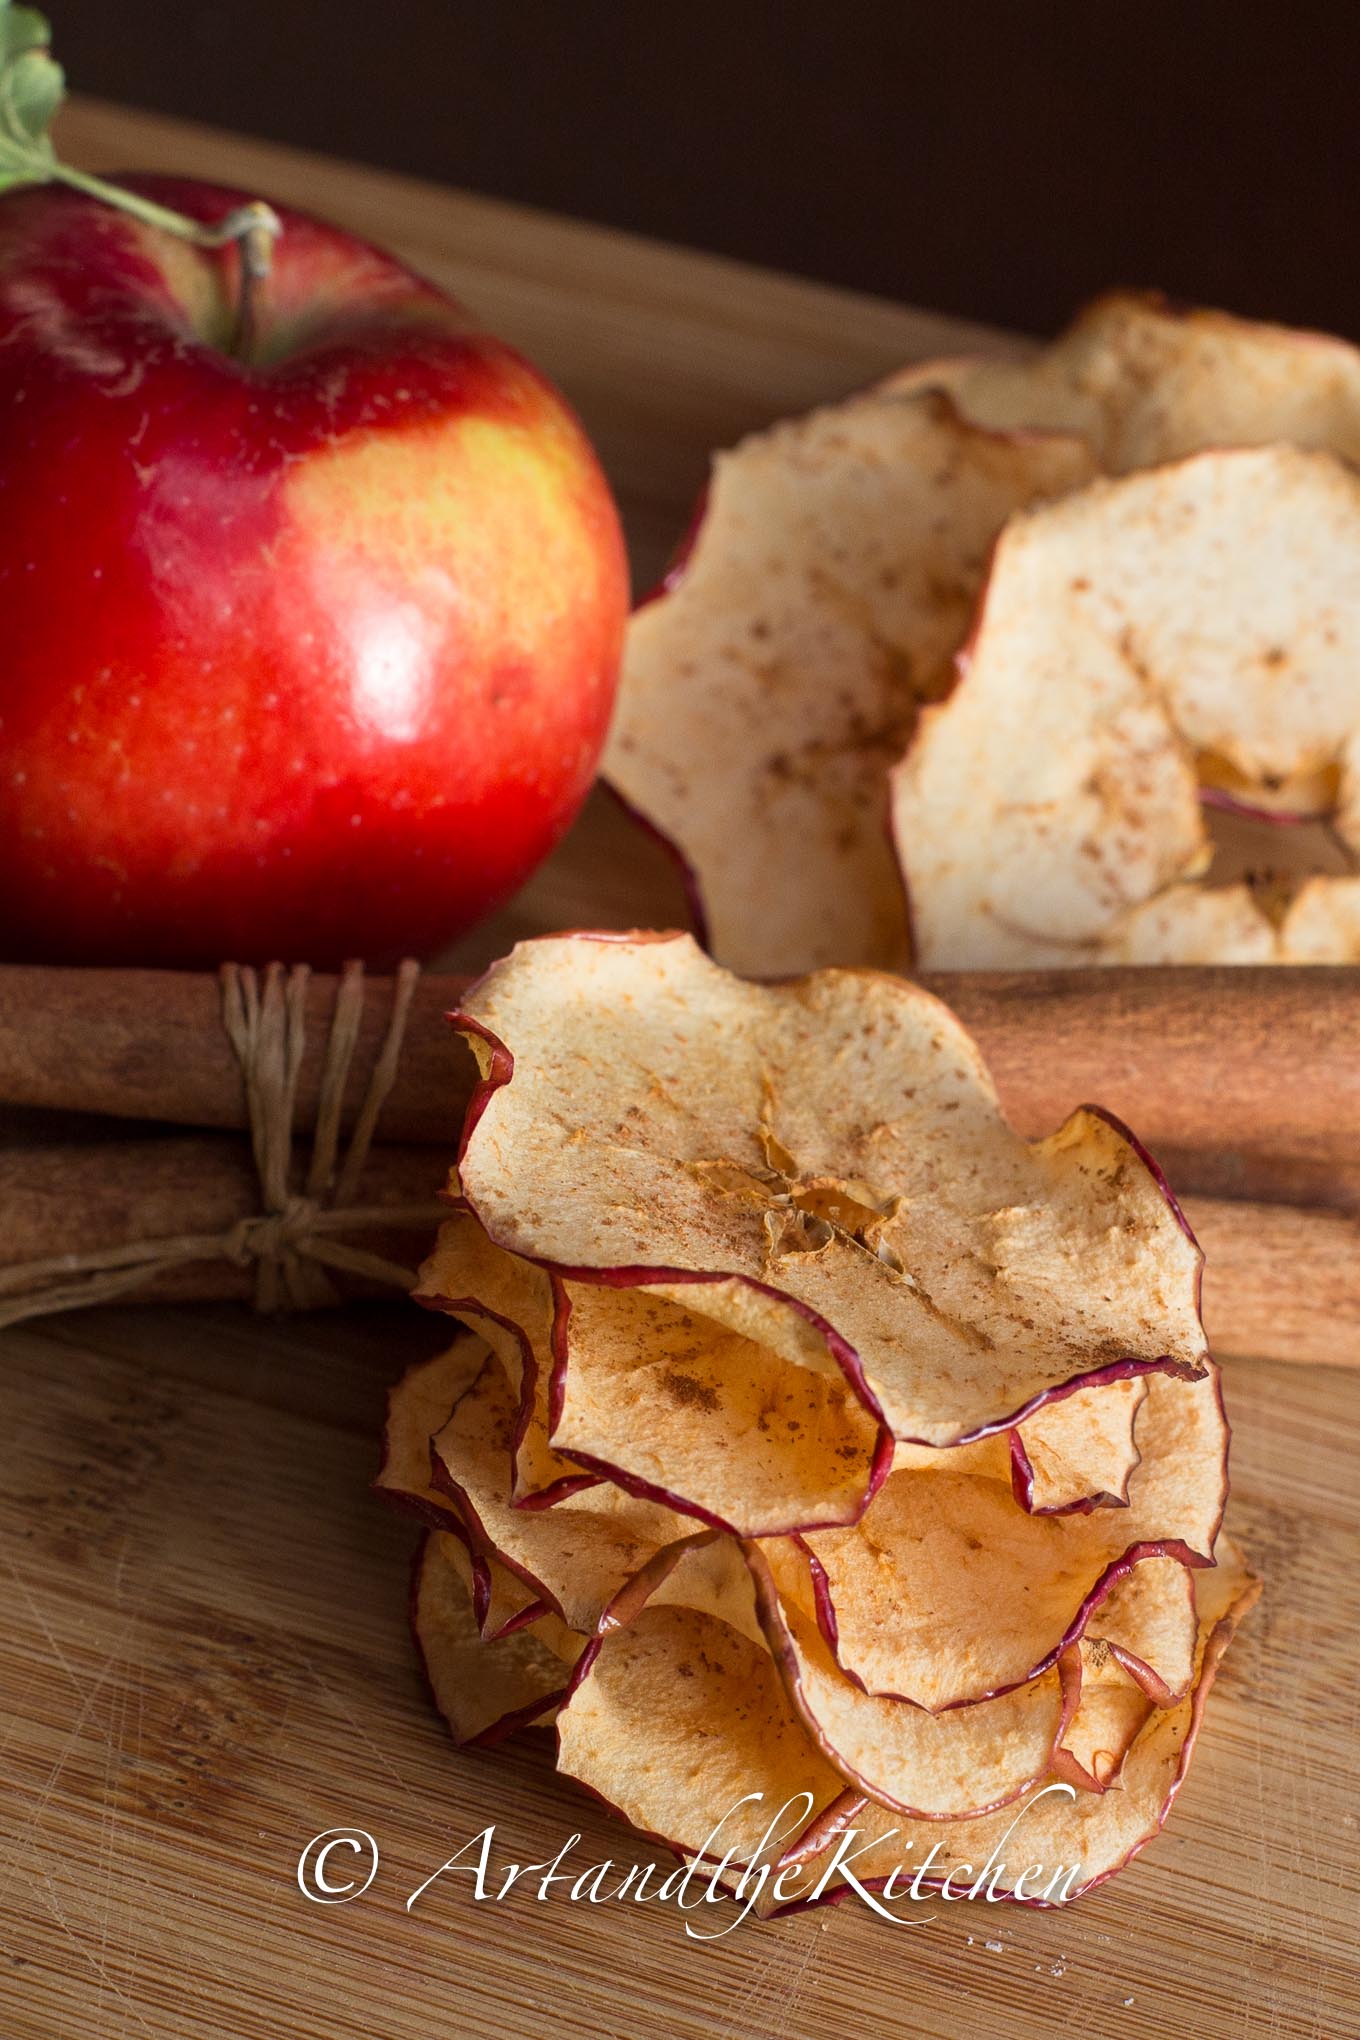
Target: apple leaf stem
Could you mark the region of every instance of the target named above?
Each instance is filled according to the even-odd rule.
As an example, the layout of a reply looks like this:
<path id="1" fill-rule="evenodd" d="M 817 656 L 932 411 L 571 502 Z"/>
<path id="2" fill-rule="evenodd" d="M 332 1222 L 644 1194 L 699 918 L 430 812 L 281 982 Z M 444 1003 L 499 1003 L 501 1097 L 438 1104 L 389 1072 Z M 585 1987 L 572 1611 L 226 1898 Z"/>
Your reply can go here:
<path id="1" fill-rule="evenodd" d="M 37 10 L 0 0 L 0 193 L 15 187 L 57 182 L 77 190 L 127 214 L 146 225 L 208 250 L 239 245 L 240 271 L 232 353 L 248 360 L 254 350 L 257 288 L 270 273 L 273 245 L 283 225 L 270 205 L 258 200 L 236 208 L 218 223 L 205 223 L 58 159 L 48 130 L 65 97 L 65 72 L 50 54 L 50 27 Z"/>

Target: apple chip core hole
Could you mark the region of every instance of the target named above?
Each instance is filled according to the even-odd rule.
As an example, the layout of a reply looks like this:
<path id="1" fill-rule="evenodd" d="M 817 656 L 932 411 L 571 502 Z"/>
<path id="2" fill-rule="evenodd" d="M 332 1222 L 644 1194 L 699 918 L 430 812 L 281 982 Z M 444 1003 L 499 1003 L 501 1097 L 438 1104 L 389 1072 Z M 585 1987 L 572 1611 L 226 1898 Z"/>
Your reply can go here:
<path id="1" fill-rule="evenodd" d="M 1333 767 L 1288 787 L 1281 781 L 1264 780 L 1258 787 L 1243 781 L 1233 788 L 1201 775 L 1201 806 L 1206 831 L 1208 860 L 1200 880 L 1208 890 L 1246 884 L 1264 918 L 1278 925 L 1301 887 L 1312 878 L 1348 878 L 1360 873 L 1360 859 L 1335 825 L 1340 773 Z M 1296 805 L 1273 805 L 1283 797 Z"/>

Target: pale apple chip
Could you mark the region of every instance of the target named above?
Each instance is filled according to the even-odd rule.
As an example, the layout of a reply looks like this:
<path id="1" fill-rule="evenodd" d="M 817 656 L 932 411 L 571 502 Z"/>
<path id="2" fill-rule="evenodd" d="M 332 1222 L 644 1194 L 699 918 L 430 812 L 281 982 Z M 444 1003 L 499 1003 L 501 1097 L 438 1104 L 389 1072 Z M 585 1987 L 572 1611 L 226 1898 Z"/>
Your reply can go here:
<path id="1" fill-rule="evenodd" d="M 572 1458 L 630 1491 L 743 1537 L 856 1521 L 887 1472 L 892 1440 L 862 1406 L 844 1376 L 809 1371 L 695 1310 L 706 1290 L 691 1284 L 677 1301 L 638 1289 L 563 1282 L 558 1304 L 552 1438 Z"/>
<path id="2" fill-rule="evenodd" d="M 1157 1557 L 1208 1566 L 1226 1502 L 1228 1434 L 1215 1370 L 1200 1381 L 1152 1375 L 1137 1426 L 1142 1459 L 1130 1478 L 1127 1507 L 1058 1514 L 1030 1514 L 1017 1503 L 1009 1483 L 979 1475 L 901 1470 L 892 1474 L 857 1526 L 807 1534 L 820 1623 L 827 1643 L 845 1674 L 868 1693 L 905 1699 L 930 1710 L 958 1709 L 1031 1680 L 1093 1626 L 1102 1602 L 1125 1572 Z M 1119 1638 L 1160 1678 L 1156 1597 L 1149 1592 L 1142 1622 L 1135 1603 L 1124 1604 Z"/>
<path id="3" fill-rule="evenodd" d="M 997 1697 L 936 1715 L 904 1699 L 871 1696 L 850 1681 L 834 1660 L 805 1598 L 799 1603 L 796 1555 L 752 1544 L 747 1550 L 762 1628 L 791 1700 L 811 1738 L 852 1787 L 918 1818 L 938 1820 L 969 1818 L 1013 1800 L 1049 1772 L 1080 1690 L 1074 1658 Z"/>
<path id="4" fill-rule="evenodd" d="M 458 1555 L 463 1549 L 456 1538 L 433 1533 L 427 1536 L 416 1561 L 412 1587 L 411 1620 L 416 1643 L 434 1700 L 457 1743 L 487 1745 L 530 1723 L 548 1721 L 567 1688 L 571 1669 L 560 1624 L 553 1631 L 556 1648 L 539 1633 L 539 1624 L 523 1627 L 497 1641 L 486 1641 L 479 1635 L 470 1592 Z"/>
<path id="5" fill-rule="evenodd" d="M 1360 351 L 1343 339 L 1244 319 L 1219 311 L 1176 306 L 1157 293 L 1119 292 L 1096 299 L 1055 343 L 1025 361 L 960 359 L 915 364 L 880 387 L 895 391 L 946 390 L 971 419 L 1002 431 L 1033 429 L 1077 433 L 1087 440 L 1104 469 L 1116 473 L 1158 465 L 1206 448 L 1252 446 L 1281 442 L 1333 451 L 1360 463 Z"/>
<path id="6" fill-rule="evenodd" d="M 465 1577 L 479 1633 L 491 1641 L 543 1615 L 547 1605 L 539 1594 L 484 1550 L 473 1546 L 465 1517 L 447 1491 L 434 1483 L 430 1442 L 486 1364 L 486 1347 L 478 1338 L 460 1338 L 447 1352 L 411 1367 L 390 1392 L 383 1463 L 374 1485 L 384 1497 L 438 1530 L 450 1532 L 466 1551 Z"/>
<path id="7" fill-rule="evenodd" d="M 462 1524 L 442 1534 L 441 1552 L 459 1574 L 472 1597 L 474 1615 L 482 1639 L 490 1644 L 532 1624 L 536 1636 L 573 1664 L 585 1639 L 567 1627 L 541 1597 L 532 1596 L 526 1585 L 499 1560 L 476 1549 Z"/>
<path id="8" fill-rule="evenodd" d="M 841 1797 L 844 1780 L 809 1741 L 786 1696 L 769 1651 L 752 1636 L 736 1590 L 736 1623 L 711 1610 L 734 1591 L 730 1554 L 713 1556 L 704 1537 L 679 1542 L 623 1590 L 580 1659 L 557 1720 L 558 1764 L 643 1834 L 688 1856 L 720 1861 L 729 1851 L 741 1865 L 779 1854 L 792 1836 Z"/>
<path id="9" fill-rule="evenodd" d="M 533 1511 L 514 1508 L 510 1500 L 509 1449 L 516 1425 L 516 1403 L 498 1359 L 492 1354 L 432 1443 L 435 1484 L 454 1499 L 475 1549 L 499 1560 L 573 1629 L 588 1633 L 614 1594 L 660 1547 L 683 1533 L 687 1527 L 672 1511 L 603 1484 L 578 1499 L 578 1505 Z"/>
<path id="10" fill-rule="evenodd" d="M 1141 1454 L 1135 1440 L 1135 1422 L 1149 1389 L 1146 1375 L 1101 1383 L 1049 1402 L 1011 1433 L 1012 1476 L 1017 1499 L 1031 1513 L 1048 1514 L 1124 1505 L 1128 1498 L 1128 1482 Z"/>
<path id="11" fill-rule="evenodd" d="M 1196 1580 L 1192 1571 L 1174 1557 L 1149 1557 L 1116 1580 L 1092 1616 L 1088 1634 L 1104 1643 L 1124 1671 L 1159 1708 L 1174 1705 L 1187 1694 L 1193 1679 L 1197 1641 Z"/>
<path id="12" fill-rule="evenodd" d="M 1283 960 L 1295 963 L 1360 963 L 1360 876 L 1347 879 L 1313 879 L 1306 882 L 1294 896 L 1280 932 L 1280 947 Z"/>
<path id="13" fill-rule="evenodd" d="M 1085 1637 L 1077 1647 L 1080 1654 L 1080 1700 L 1053 1761 L 1053 1774 L 1084 1791 L 1103 1792 L 1116 1782 L 1128 1752 L 1154 1708 L 1143 1688 L 1127 1672 L 1107 1644 Z"/>
<path id="14" fill-rule="evenodd" d="M 443 1353 L 409 1367 L 389 1392 L 382 1462 L 373 1486 L 383 1497 L 438 1529 L 457 1527 L 460 1519 L 447 1494 L 433 1484 L 429 1442 L 449 1417 L 456 1403 L 482 1370 L 486 1349 L 474 1338 L 460 1338 Z"/>
<path id="15" fill-rule="evenodd" d="M 673 1299 L 684 1282 L 705 1284 L 693 1304 L 721 1323 L 737 1287 L 744 1297 L 735 1330 L 795 1359 L 788 1306 L 800 1312 L 870 1412 L 906 1441 L 949 1446 L 1028 1419 L 1049 1397 L 1103 1380 L 1166 1368 L 1197 1377 L 1209 1366 L 1198 1311 L 1199 1252 L 1161 1182 L 1126 1132 L 1094 1111 L 1080 1111 L 1049 1139 L 1027 1144 L 1008 1128 L 974 1043 L 945 1008 L 915 985 L 873 973 L 829 970 L 789 984 L 762 987 L 728 976 L 687 937 L 574 936 L 525 942 L 477 984 L 456 1019 L 478 1056 L 484 1078 L 468 1114 L 460 1165 L 464 1197 L 499 1246 L 556 1268 L 566 1280 L 658 1288 Z"/>
<path id="16" fill-rule="evenodd" d="M 454 1316 L 477 1331 L 496 1354 L 518 1398 L 519 1410 L 512 1443 L 512 1503 L 518 1507 L 545 1507 L 596 1484 L 598 1477 L 555 1451 L 549 1441 L 548 1397 L 552 1363 L 553 1286 L 542 1269 L 493 1245 L 472 1213 L 458 1208 L 442 1223 L 432 1254 L 421 1267 L 415 1301 Z"/>
<path id="17" fill-rule="evenodd" d="M 915 1824 L 866 1800 L 841 1826 L 856 1838 L 846 1866 L 859 1886 L 901 1899 L 922 1871 L 920 1889 L 946 1888 L 958 1896 L 977 1889 L 1039 1905 L 1065 1902 L 1101 1883 L 1127 1864 L 1160 1831 L 1185 1775 L 1212 1682 L 1235 1627 L 1257 1596 L 1259 1586 L 1235 1548 L 1224 1542 L 1215 1567 L 1196 1574 L 1200 1629 L 1197 1677 L 1192 1693 L 1176 1707 L 1152 1711 L 1124 1755 L 1115 1790 L 1080 1789 L 1056 1773 L 1030 1797 L 979 1820 L 945 1824 Z M 829 1865 L 809 1864 L 796 1889 L 784 1879 L 785 1911 L 853 1890 L 833 1859 Z"/>
<path id="18" fill-rule="evenodd" d="M 907 949 L 901 884 L 887 841 L 887 775 L 914 724 L 918 704 L 943 691 L 997 532 L 1014 509 L 1074 487 L 1095 470 L 1078 440 L 1005 436 L 968 424 L 943 398 L 868 395 L 769 428 L 720 456 L 685 560 L 630 624 L 621 691 L 603 771 L 627 803 L 679 849 L 701 898 L 713 951 L 726 965 L 761 976 L 830 963 L 901 964 Z"/>
<path id="19" fill-rule="evenodd" d="M 1360 475 L 1332 454 L 1282 446 L 1201 453 L 1173 465 L 1098 483 L 1012 520 L 1001 539 L 954 693 L 925 712 L 893 782 L 893 828 L 908 882 L 917 962 L 932 969 L 1093 963 L 1263 960 L 1293 954 L 1292 903 L 1312 930 L 1308 953 L 1341 960 L 1352 952 L 1342 926 L 1325 941 L 1327 892 L 1340 888 L 1342 922 L 1354 911 L 1360 829 Z M 1217 884 L 1205 798 L 1216 804 L 1225 772 L 1237 785 L 1233 808 L 1266 807 L 1281 786 L 1335 788 L 1324 871 L 1310 829 L 1263 823 L 1259 868 Z"/>

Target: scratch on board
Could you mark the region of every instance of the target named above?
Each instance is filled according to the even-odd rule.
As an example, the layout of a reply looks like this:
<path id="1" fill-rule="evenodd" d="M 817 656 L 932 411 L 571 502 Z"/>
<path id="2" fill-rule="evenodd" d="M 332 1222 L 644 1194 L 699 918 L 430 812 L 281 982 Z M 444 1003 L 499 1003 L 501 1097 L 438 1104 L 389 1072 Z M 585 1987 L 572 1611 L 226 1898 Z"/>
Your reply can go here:
<path id="1" fill-rule="evenodd" d="M 773 1948 L 755 1970 L 725 2022 L 717 2031 L 717 2040 L 791 2040 L 794 2030 L 792 2021 L 806 1995 L 816 1941 L 813 1934 L 786 1926 L 780 1929 Z"/>

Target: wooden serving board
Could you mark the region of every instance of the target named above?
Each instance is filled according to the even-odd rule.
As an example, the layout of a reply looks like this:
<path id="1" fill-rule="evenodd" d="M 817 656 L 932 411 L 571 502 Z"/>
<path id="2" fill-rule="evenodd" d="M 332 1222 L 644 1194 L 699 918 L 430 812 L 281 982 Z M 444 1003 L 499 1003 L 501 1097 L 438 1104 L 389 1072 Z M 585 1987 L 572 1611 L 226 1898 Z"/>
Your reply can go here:
<path id="1" fill-rule="evenodd" d="M 889 1926 L 853 1905 L 695 1943 L 670 1908 L 473 1900 L 468 1876 L 438 1882 L 411 1912 L 404 1901 L 452 1852 L 494 1821 L 496 1862 L 545 1860 L 578 1831 L 572 1865 L 646 1860 L 649 1852 L 554 1774 L 540 1747 L 457 1754 L 424 1698 L 404 1626 L 410 1532 L 367 1494 L 386 1384 L 441 1337 L 439 1325 L 402 1305 L 276 1324 L 228 1309 L 104 1311 L 9 1332 L 0 1364 L 0 1734 L 0 2035 L 11 2040 L 433 2040 L 434 2035 L 561 2040 L 861 2040 L 865 2035 L 1044 2040 L 1057 2033 L 1152 2040 L 1337 2039 L 1360 2032 L 1355 1903 L 1360 1851 L 1356 1693 L 1360 1680 L 1356 1382 L 1340 1372 L 1237 1362 L 1227 1384 L 1236 1435 L 1232 1521 L 1266 1576 L 1266 1597 L 1229 1656 L 1190 1777 L 1166 1834 L 1120 1879 L 1064 1912 L 936 1902 Z M 86 164 L 178 167 L 292 198 L 389 242 L 464 297 L 561 380 L 601 447 L 627 512 L 640 580 L 655 573 L 703 473 L 707 449 L 774 415 L 842 392 L 909 358 L 978 341 L 956 323 L 382 175 L 96 106 L 67 114 L 64 144 Z M 673 882 L 596 803 L 569 844 L 502 919 L 458 953 L 477 963 L 522 929 L 676 917 Z M 351 1904 L 310 1903 L 294 1874 L 308 1839 L 336 1826 L 368 1830 L 381 1850 L 373 1885 Z"/>

